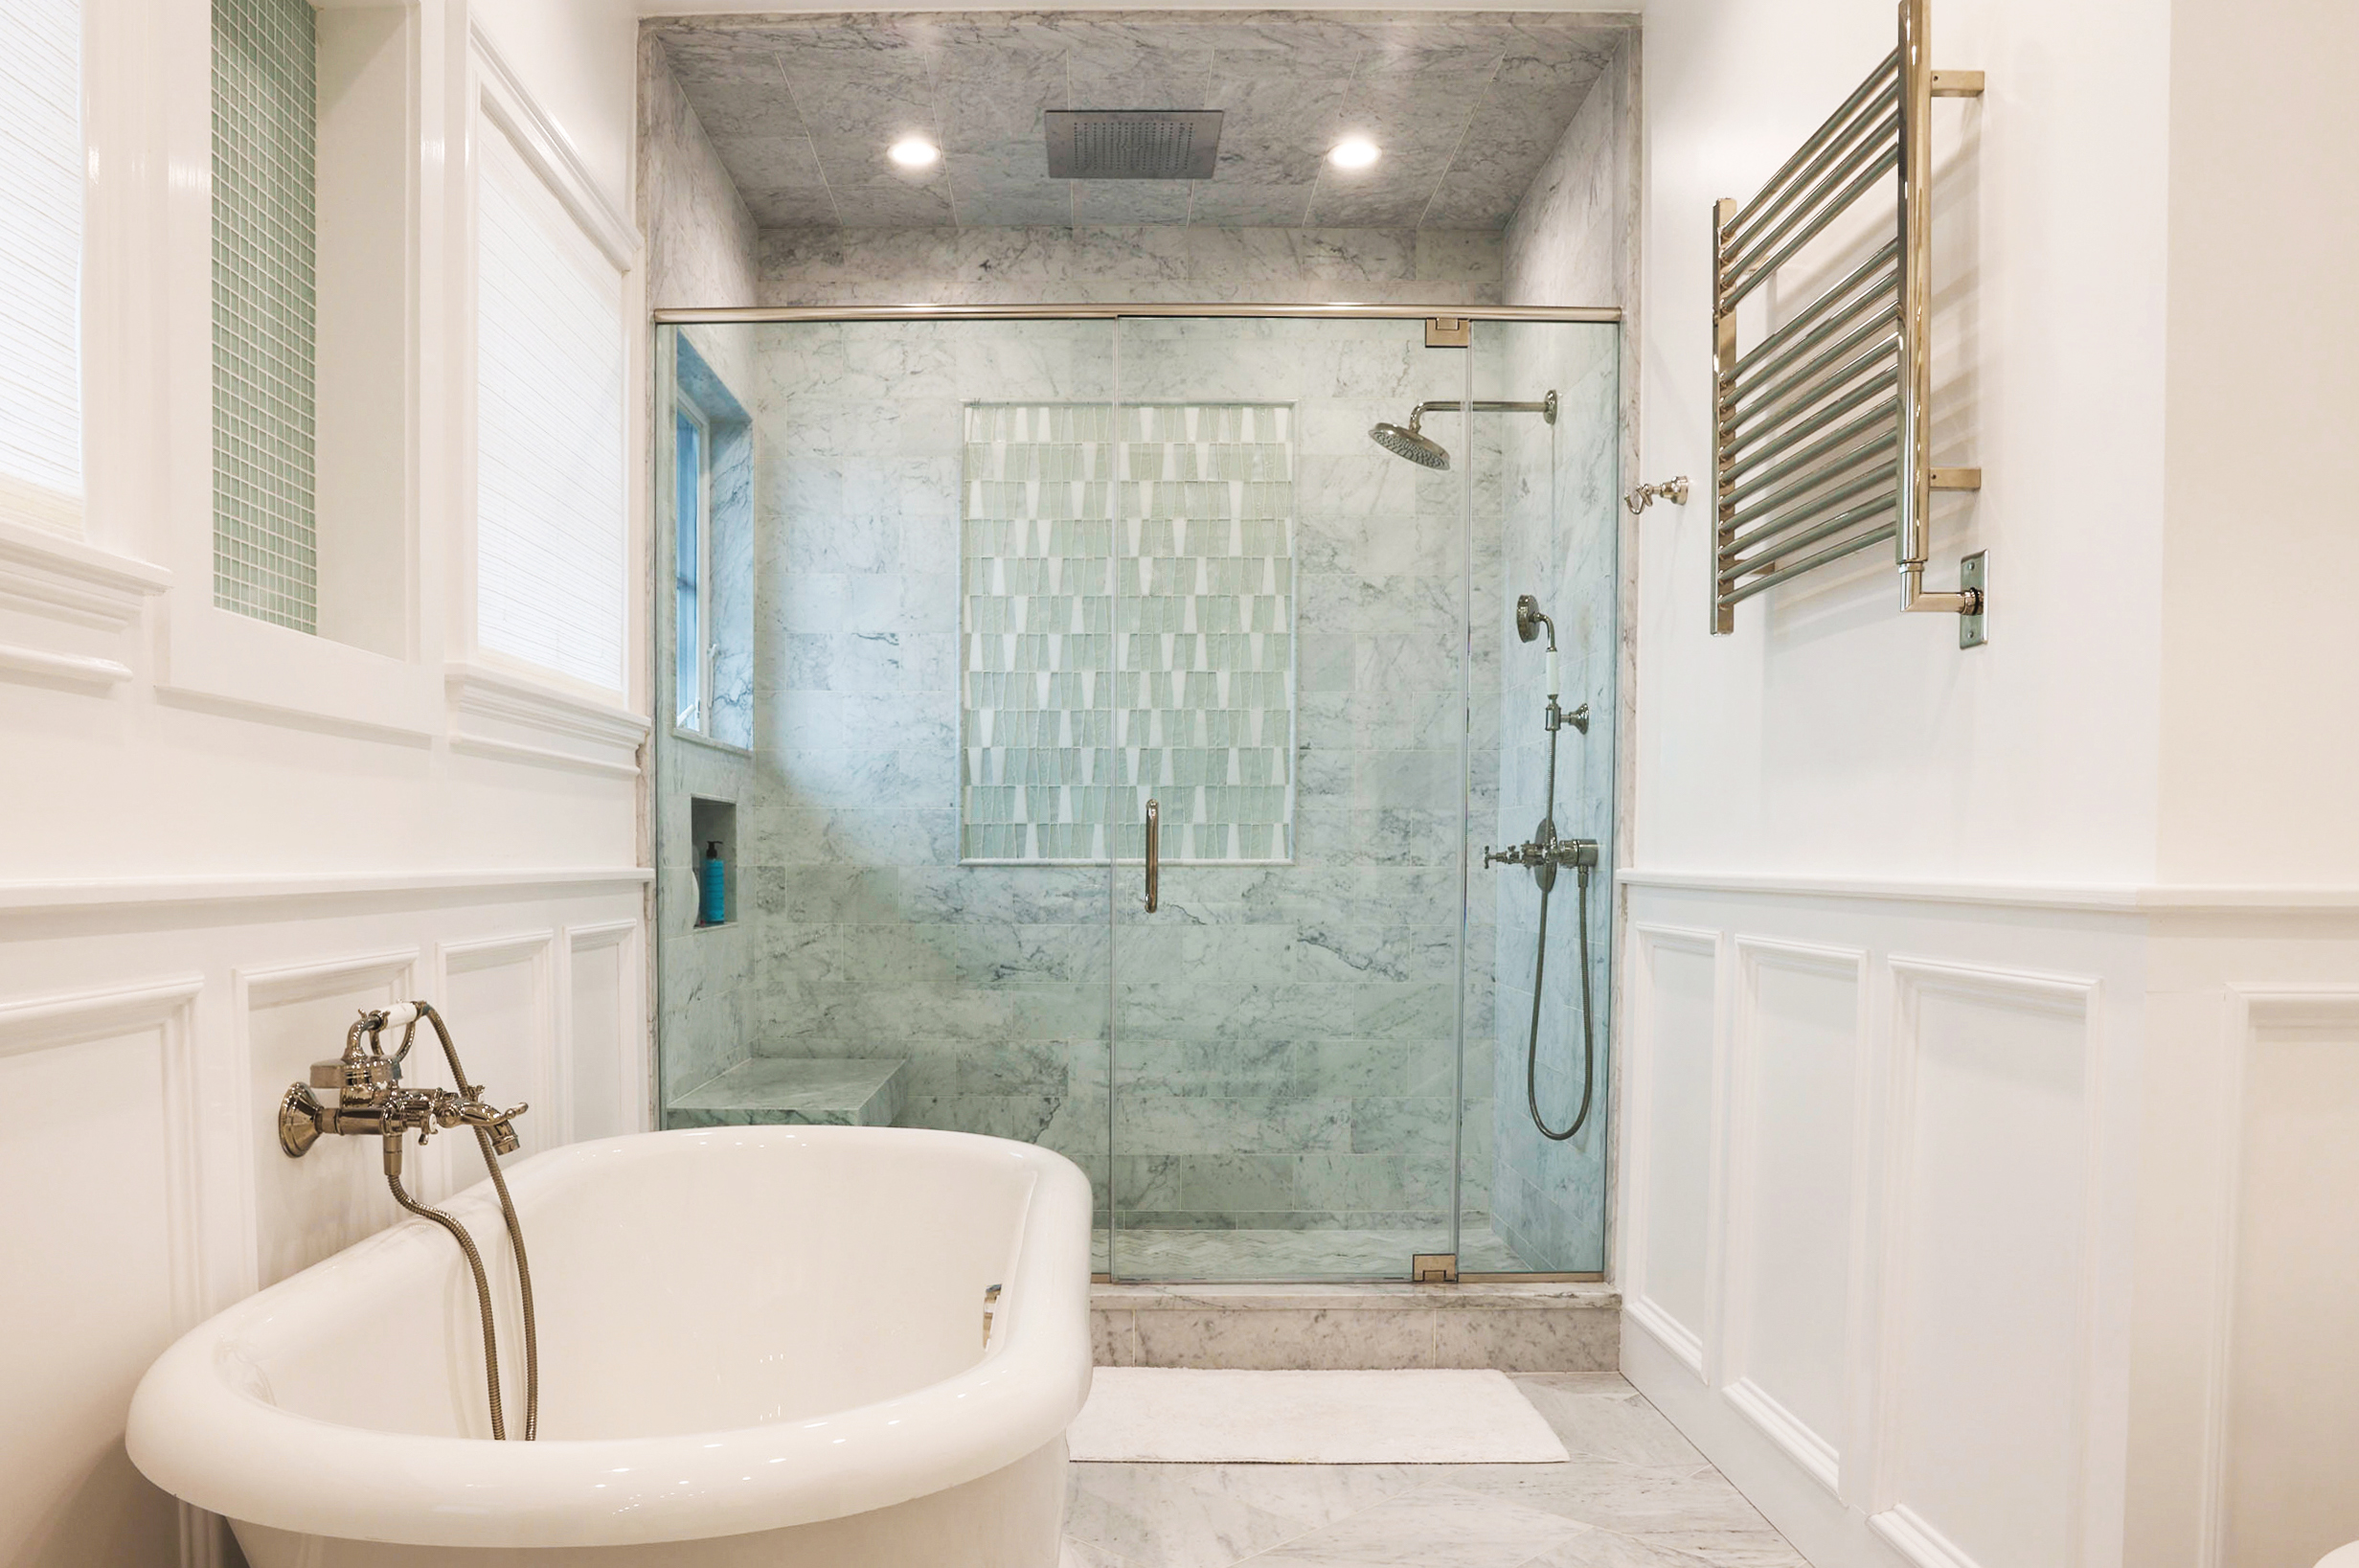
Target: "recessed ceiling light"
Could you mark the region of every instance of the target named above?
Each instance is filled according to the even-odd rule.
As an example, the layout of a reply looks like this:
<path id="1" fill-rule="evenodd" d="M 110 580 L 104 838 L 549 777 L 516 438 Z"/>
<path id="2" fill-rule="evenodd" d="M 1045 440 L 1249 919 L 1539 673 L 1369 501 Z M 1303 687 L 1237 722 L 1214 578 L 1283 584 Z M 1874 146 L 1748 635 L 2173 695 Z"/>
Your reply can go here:
<path id="1" fill-rule="evenodd" d="M 1329 150 L 1328 158 L 1338 168 L 1351 170 L 1363 169 L 1372 166 L 1380 157 L 1380 149 L 1372 142 L 1362 137 L 1351 137 L 1341 142 Z"/>
<path id="2" fill-rule="evenodd" d="M 894 144 L 889 149 L 888 155 L 895 164 L 906 169 L 920 169 L 933 165 L 941 157 L 940 149 L 933 144 L 921 138 L 912 137 Z"/>

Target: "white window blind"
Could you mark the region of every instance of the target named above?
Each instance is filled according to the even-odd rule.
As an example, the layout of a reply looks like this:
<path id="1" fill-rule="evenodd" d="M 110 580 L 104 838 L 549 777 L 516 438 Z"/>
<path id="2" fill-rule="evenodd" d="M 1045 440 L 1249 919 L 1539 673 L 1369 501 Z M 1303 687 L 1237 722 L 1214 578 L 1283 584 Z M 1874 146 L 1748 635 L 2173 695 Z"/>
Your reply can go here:
<path id="1" fill-rule="evenodd" d="M 80 6 L 78 0 L 0 0 L 0 515 L 57 527 L 79 527 L 82 486 L 79 341 L 79 287 L 84 155 L 80 110 Z"/>
<path id="2" fill-rule="evenodd" d="M 505 132 L 488 118 L 480 123 L 478 357 L 477 638 L 481 646 L 613 691 L 624 688 L 625 628 L 622 278 Z"/>

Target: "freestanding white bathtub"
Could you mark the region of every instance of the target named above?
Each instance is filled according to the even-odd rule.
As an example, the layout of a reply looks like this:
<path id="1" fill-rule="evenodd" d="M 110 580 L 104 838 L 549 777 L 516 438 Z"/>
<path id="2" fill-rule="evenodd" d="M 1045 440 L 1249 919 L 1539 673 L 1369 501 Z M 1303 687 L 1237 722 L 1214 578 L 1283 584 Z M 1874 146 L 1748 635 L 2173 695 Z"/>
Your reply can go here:
<path id="1" fill-rule="evenodd" d="M 997 1139 L 908 1129 L 797 1126 L 694 1129 L 577 1144 L 517 1164 L 509 1176 L 533 1266 L 542 1372 L 538 1442 L 490 1443 L 475 1298 L 459 1249 L 441 1229 L 412 1218 L 239 1304 L 188 1334 L 154 1364 L 135 1395 L 126 1444 L 140 1470 L 177 1497 L 229 1517 L 253 1568 L 385 1568 L 424 1563 L 768 1568 L 1049 1568 L 1058 1559 L 1067 1428 L 1087 1396 L 1090 1188 L 1078 1169 L 1054 1152 Z M 447 1205 L 476 1237 L 494 1273 L 509 1432 L 522 1430 L 522 1357 L 512 1262 L 488 1181 Z M 985 1345 L 985 1293 L 1004 1285 Z"/>

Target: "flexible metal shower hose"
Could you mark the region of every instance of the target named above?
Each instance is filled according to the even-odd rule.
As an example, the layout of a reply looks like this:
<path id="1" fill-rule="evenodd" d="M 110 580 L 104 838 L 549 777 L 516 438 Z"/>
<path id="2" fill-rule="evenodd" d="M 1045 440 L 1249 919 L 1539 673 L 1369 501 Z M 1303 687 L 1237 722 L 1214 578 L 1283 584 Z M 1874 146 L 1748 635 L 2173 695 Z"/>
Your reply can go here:
<path id="1" fill-rule="evenodd" d="M 1527 1055 L 1528 1107 L 1536 1128 L 1551 1141 L 1564 1142 L 1577 1134 L 1590 1115 L 1594 1095 L 1594 1024 L 1587 907 L 1590 869 L 1584 865 L 1576 868 L 1578 898 L 1578 952 L 1583 1048 L 1583 1088 L 1578 1111 L 1571 1125 L 1560 1132 L 1550 1127 L 1539 1107 L 1536 1087 L 1536 1059 L 1545 970 L 1546 942 L 1550 888 L 1542 888 L 1536 945 L 1532 1009 Z"/>
<path id="2" fill-rule="evenodd" d="M 494 1441 L 506 1441 L 491 1294 L 480 1252 L 464 1226 L 447 1214 L 417 1203 L 407 1193 L 391 1163 L 385 1174 L 394 1198 L 404 1210 L 438 1223 L 454 1238 L 467 1260 L 476 1292 L 484 1340 L 488 1411 Z M 536 1434 L 538 1379 L 535 1314 L 526 1249 L 519 1223 L 488 1126 L 476 1125 L 473 1130 L 497 1194 L 515 1257 L 519 1280 L 524 1332 L 527 1403 L 523 1441 L 533 1441 Z M 437 1010 L 420 1001 L 420 1013 L 430 1022 L 441 1042 L 454 1081 L 462 1093 L 473 1095 L 450 1034 Z"/>

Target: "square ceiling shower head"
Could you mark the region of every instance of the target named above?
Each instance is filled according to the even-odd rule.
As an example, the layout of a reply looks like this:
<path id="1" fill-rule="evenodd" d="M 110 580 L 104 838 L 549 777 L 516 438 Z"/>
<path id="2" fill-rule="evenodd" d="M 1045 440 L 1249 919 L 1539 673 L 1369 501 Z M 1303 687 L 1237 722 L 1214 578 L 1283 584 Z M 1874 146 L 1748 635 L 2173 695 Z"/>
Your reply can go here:
<path id="1" fill-rule="evenodd" d="M 1049 176 L 1057 179 L 1208 179 L 1214 176 L 1223 111 L 1185 110 L 1050 110 L 1045 113 Z"/>

